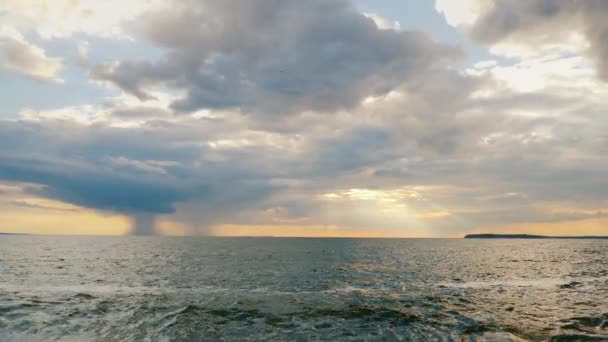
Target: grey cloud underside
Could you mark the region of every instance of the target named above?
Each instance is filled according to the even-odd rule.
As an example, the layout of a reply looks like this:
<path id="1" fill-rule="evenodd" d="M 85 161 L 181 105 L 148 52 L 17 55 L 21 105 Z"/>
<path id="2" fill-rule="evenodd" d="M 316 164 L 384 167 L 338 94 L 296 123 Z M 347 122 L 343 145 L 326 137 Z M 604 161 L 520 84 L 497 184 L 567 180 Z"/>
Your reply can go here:
<path id="1" fill-rule="evenodd" d="M 110 170 L 104 171 L 101 165 L 62 163 L 58 161 L 47 161 L 43 159 L 21 158 L 3 155 L 0 162 L 0 178 L 10 181 L 41 184 L 43 188 L 33 188 L 28 191 L 34 194 L 63 201 L 90 208 L 127 213 L 147 212 L 152 213 L 171 213 L 175 211 L 173 204 L 178 201 L 183 201 L 198 196 L 204 196 L 206 189 L 203 185 L 198 188 L 189 188 L 160 179 L 133 174 L 117 173 Z"/>
<path id="2" fill-rule="evenodd" d="M 263 149 L 225 151 L 220 154 L 222 161 L 213 160 L 214 152 L 199 146 L 197 154 L 184 144 L 185 140 L 201 143 L 200 131 L 192 131 L 188 134 L 176 127 L 139 129 L 91 128 L 74 124 L 49 123 L 45 124 L 21 123 L 2 123 L 0 131 L 5 139 L 0 160 L 0 179 L 11 181 L 39 184 L 44 187 L 29 190 L 40 196 L 52 198 L 87 207 L 124 213 L 138 217 L 145 217 L 145 213 L 154 214 L 173 213 L 176 203 L 194 201 L 193 214 L 200 223 L 214 223 L 242 209 L 254 206 L 282 188 L 270 182 L 274 178 L 283 178 L 291 175 L 304 179 L 318 177 L 333 164 L 340 163 L 340 158 L 351 170 L 361 167 L 363 160 L 353 159 L 354 154 L 338 155 L 314 161 L 316 152 L 307 153 L 302 160 L 281 160 L 281 156 L 271 157 L 271 152 Z M 150 173 L 138 163 L 122 163 L 113 165 L 109 156 L 119 156 L 128 161 L 138 161 L 145 165 L 147 160 L 169 160 L 179 166 L 165 167 L 166 174 Z M 353 148 L 360 147 L 368 135 L 355 133 L 353 138 L 362 141 Z M 70 131 L 73 137 L 65 142 L 61 131 Z M 348 169 L 344 167 L 329 171 L 337 177 L 337 171 Z M 155 136 L 153 144 L 147 136 Z M 179 147 L 168 147 L 179 143 Z M 192 161 L 200 163 L 197 167 Z M 311 168 L 311 162 L 317 166 Z"/>
<path id="3" fill-rule="evenodd" d="M 125 214 L 133 217 L 135 234 L 151 234 L 154 228 L 146 224 L 154 222 L 154 216 L 162 214 L 174 214 L 178 203 L 191 202 L 198 203 L 197 213 L 206 213 L 207 217 L 200 217 L 197 223 L 203 231 L 217 220 L 232 215 L 232 211 L 262 199 L 277 191 L 280 187 L 271 183 L 268 176 L 259 168 L 246 169 L 245 165 L 250 157 L 245 151 L 234 155 L 223 154 L 223 160 L 205 156 L 213 152 L 199 146 L 200 135 L 205 133 L 204 129 L 193 130 L 189 127 L 175 127 L 169 123 L 155 127 L 153 123 L 145 128 L 116 128 L 100 126 L 91 127 L 69 122 L 39 122 L 0 122 L 0 135 L 5 143 L 0 149 L 0 180 L 35 185 L 25 191 L 38 196 L 58 200 L 89 208 Z M 61 132 L 71 132 L 67 136 Z"/>
<path id="4" fill-rule="evenodd" d="M 204 108 L 240 108 L 249 112 L 280 113 L 294 113 L 309 110 L 326 112 L 355 108 L 365 97 L 384 94 L 402 85 L 420 81 L 426 73 L 451 63 L 463 54 L 456 48 L 436 43 L 428 35 L 418 32 L 401 32 L 379 29 L 373 21 L 355 10 L 350 2 L 341 0 L 285 1 L 256 0 L 247 2 L 206 0 L 202 1 L 178 1 L 168 10 L 147 15 L 140 28 L 141 34 L 154 44 L 166 50 L 167 54 L 159 61 L 123 61 L 116 64 L 101 65 L 94 69 L 91 76 L 96 79 L 109 81 L 143 100 L 151 97 L 148 90 L 158 85 L 186 91 L 186 96 L 172 103 L 173 110 L 188 112 Z"/>
<path id="5" fill-rule="evenodd" d="M 526 42 L 531 39 L 537 44 L 540 37 L 550 42 L 558 43 L 563 42 L 564 37 L 573 31 L 580 31 L 590 43 L 589 53 L 597 63 L 599 76 L 608 81 L 608 19 L 608 2 L 603 0 L 537 0 L 525 1 L 489 0 L 489 8 L 475 23 L 471 29 L 472 35 L 481 42 L 488 43 L 494 43 L 507 39 L 513 39 Z"/>

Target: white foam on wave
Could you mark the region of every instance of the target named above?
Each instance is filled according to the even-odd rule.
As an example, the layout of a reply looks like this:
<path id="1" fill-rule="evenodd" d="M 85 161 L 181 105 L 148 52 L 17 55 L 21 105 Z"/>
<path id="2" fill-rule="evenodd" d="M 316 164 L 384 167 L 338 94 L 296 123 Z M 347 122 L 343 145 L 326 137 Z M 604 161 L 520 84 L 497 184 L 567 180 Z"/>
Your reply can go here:
<path id="1" fill-rule="evenodd" d="M 346 294 L 357 293 L 366 294 L 371 293 L 377 291 L 377 290 L 366 288 L 362 288 L 348 285 L 346 286 L 329 289 L 328 290 L 320 291 L 321 293 L 338 294 Z"/>
<path id="2" fill-rule="evenodd" d="M 41 285 L 35 286 L 18 284 L 0 283 L 0 292 L 25 294 L 30 295 L 43 294 L 47 295 L 50 293 L 55 294 L 74 295 L 83 294 L 103 296 L 108 295 L 159 294 L 193 293 L 200 294 L 227 293 L 242 293 L 261 294 L 284 295 L 307 294 L 317 294 L 321 293 L 330 294 L 369 293 L 380 291 L 380 289 L 361 288 L 349 285 L 323 290 L 314 291 L 306 290 L 283 291 L 274 289 L 267 287 L 262 287 L 250 289 L 217 287 L 211 286 L 186 287 L 158 286 L 133 286 L 111 285 L 91 285 L 87 284 L 79 285 Z"/>
<path id="3" fill-rule="evenodd" d="M 0 283 L 0 292 L 11 293 L 16 293 L 30 295 L 45 294 L 73 295 L 84 294 L 98 296 L 113 295 L 156 294 L 170 294 L 185 293 L 202 294 L 225 293 L 241 293 L 283 295 L 306 294 L 367 292 L 371 290 L 368 289 L 358 288 L 350 286 L 318 291 L 287 291 L 275 290 L 268 287 L 262 287 L 250 289 L 217 287 L 211 286 L 185 287 L 136 286 L 108 285 L 70 285 L 58 286 L 52 285 L 30 286 L 4 283 Z"/>
<path id="4" fill-rule="evenodd" d="M 203 286 L 195 288 L 183 288 L 171 287 L 149 286 L 93 285 L 61 285 L 63 286 L 53 285 L 29 286 L 18 284 L 0 283 L 0 292 L 8 292 L 26 294 L 34 294 L 41 293 L 46 294 L 50 293 L 61 294 L 85 294 L 100 295 L 133 294 L 161 294 L 183 292 L 198 292 L 202 293 L 223 292 L 232 291 L 232 289 L 214 287 L 212 286 Z"/>
<path id="5" fill-rule="evenodd" d="M 25 342 L 46 342 L 50 340 L 60 342 L 80 342 L 97 341 L 98 339 L 97 337 L 91 334 L 85 334 L 85 333 L 68 336 L 62 336 L 58 337 L 50 336 L 47 334 L 33 334 L 29 333 L 9 332 L 3 332 L 0 337 L 0 341 Z"/>

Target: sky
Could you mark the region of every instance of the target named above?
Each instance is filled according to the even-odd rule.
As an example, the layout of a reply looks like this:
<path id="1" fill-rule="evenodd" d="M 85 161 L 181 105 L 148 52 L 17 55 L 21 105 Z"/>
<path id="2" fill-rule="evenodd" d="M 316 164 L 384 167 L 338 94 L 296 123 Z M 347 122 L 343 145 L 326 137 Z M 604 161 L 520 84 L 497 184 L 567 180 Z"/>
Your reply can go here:
<path id="1" fill-rule="evenodd" d="M 0 3 L 0 231 L 33 234 L 285 236 L 326 237 L 459 237 L 471 233 L 527 233 L 557 235 L 608 235 L 608 2 L 603 0 L 307 0 L 119 0 L 5 0 Z"/>

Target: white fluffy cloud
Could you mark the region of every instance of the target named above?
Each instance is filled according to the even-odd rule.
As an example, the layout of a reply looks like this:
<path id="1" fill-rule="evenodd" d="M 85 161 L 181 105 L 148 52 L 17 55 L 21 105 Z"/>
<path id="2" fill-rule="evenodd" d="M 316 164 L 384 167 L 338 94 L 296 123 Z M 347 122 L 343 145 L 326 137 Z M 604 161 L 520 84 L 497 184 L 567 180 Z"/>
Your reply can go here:
<path id="1" fill-rule="evenodd" d="M 522 1 L 498 0 L 467 0 L 463 6 L 460 2 L 437 0 L 436 7 L 439 12 L 444 14 L 449 23 L 462 28 L 481 43 L 494 45 L 493 51 L 506 56 L 530 57 L 535 54 L 545 54 L 552 53 L 557 56 L 585 51 L 596 63 L 598 76 L 608 81 L 608 20 L 608 2 L 601 0 L 578 1 L 574 0 L 544 0 Z"/>
<path id="2" fill-rule="evenodd" d="M 135 0 L 131 1 L 111 0 L 98 1 L 94 0 L 5 0 L 0 3 L 0 61 L 6 69 L 21 73 L 37 79 L 59 83 L 63 81 L 58 75 L 62 68 L 62 59 L 49 57 L 44 48 L 29 41 L 28 37 L 37 36 L 44 40 L 63 39 L 69 39 L 77 35 L 85 35 L 115 39 L 131 39 L 130 25 L 145 12 L 154 8 L 166 0 Z M 78 47 L 77 63 L 84 65 L 88 57 L 89 47 L 84 43 L 80 43 Z"/>
<path id="3" fill-rule="evenodd" d="M 330 1 L 315 0 L 303 2 L 294 0 L 280 1 L 255 0 L 246 2 L 207 0 L 203 1 L 181 1 L 156 12 L 149 13 L 140 23 L 144 38 L 167 51 L 166 56 L 159 61 L 129 60 L 99 66 L 91 73 L 94 79 L 108 81 L 143 100 L 151 98 L 149 91 L 158 87 L 176 90 L 186 93 L 184 97 L 172 103 L 172 109 L 185 112 L 203 109 L 242 109 L 247 112 L 288 113 L 307 111 L 333 111 L 354 108 L 367 97 L 387 94 L 392 90 L 407 84 L 415 85 L 427 76 L 456 62 L 462 53 L 459 49 L 437 43 L 424 33 L 389 30 L 378 27 L 377 21 L 357 12 L 350 2 L 342 0 Z"/>
<path id="4" fill-rule="evenodd" d="M 132 0 L 128 1 L 116 0 L 106 0 L 102 1 L 92 0 L 3 0 L 0 4 L 0 18 L 5 25 L 10 26 L 20 31 L 33 31 L 45 38 L 62 38 L 69 37 L 77 33 L 83 33 L 95 36 L 110 37 L 127 37 L 124 24 L 137 17 L 142 13 L 160 3 L 163 0 Z"/>
<path id="5" fill-rule="evenodd" d="M 7 70 L 14 71 L 40 80 L 59 83 L 63 82 L 59 75 L 62 68 L 62 64 L 60 59 L 47 56 L 43 49 L 29 42 L 18 32 L 7 27 L 0 27 L 0 65 Z"/>

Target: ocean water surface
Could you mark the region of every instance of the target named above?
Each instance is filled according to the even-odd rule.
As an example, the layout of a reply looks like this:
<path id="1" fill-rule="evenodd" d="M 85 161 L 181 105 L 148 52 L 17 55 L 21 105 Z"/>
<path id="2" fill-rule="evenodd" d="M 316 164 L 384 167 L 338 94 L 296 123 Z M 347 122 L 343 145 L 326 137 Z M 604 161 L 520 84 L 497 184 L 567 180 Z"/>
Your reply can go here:
<path id="1" fill-rule="evenodd" d="M 207 238 L 0 236 L 0 341 L 323 341 L 327 340 L 382 341 L 608 341 L 608 240 L 492 240 Z"/>

